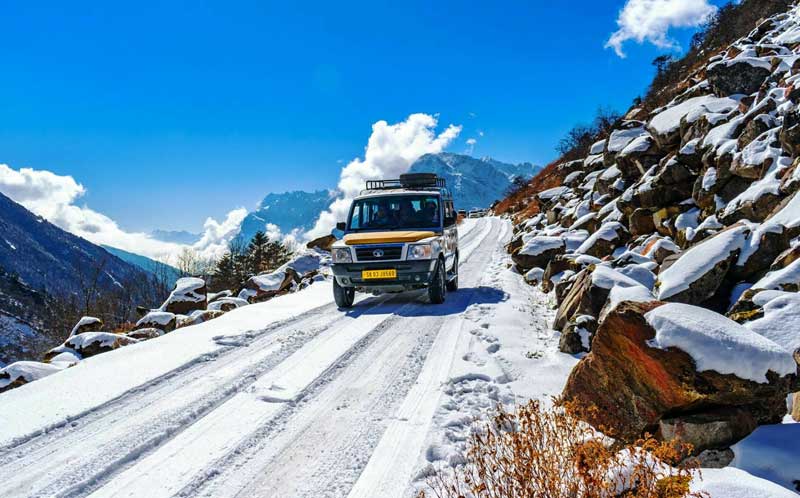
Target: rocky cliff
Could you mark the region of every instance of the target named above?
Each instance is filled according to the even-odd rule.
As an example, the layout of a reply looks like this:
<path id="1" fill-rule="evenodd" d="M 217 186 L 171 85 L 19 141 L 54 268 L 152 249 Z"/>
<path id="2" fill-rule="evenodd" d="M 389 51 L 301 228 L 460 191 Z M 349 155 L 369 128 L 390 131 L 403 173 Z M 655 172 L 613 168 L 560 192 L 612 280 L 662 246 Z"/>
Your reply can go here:
<path id="1" fill-rule="evenodd" d="M 590 421 L 630 440 L 648 430 L 668 439 L 678 436 L 694 444 L 697 450 L 725 448 L 761 424 L 779 422 L 786 413 L 785 396 L 798 389 L 794 352 L 800 345 L 800 86 L 800 8 L 795 7 L 756 23 L 751 32 L 692 66 L 670 90 L 676 96 L 663 107 L 635 106 L 579 160 L 554 162 L 525 189 L 500 204 L 497 211 L 514 216 L 517 232 L 509 247 L 515 264 L 529 282 L 553 293 L 559 310 L 553 327 L 561 332 L 561 350 L 584 357 L 570 376 L 564 396 L 598 407 Z"/>

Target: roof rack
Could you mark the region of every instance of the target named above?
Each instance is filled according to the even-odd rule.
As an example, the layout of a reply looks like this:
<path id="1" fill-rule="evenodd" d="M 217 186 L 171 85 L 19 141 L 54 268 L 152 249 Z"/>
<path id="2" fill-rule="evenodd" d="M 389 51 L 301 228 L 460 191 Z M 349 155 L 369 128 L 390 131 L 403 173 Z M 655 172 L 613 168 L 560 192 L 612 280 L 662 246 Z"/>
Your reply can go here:
<path id="1" fill-rule="evenodd" d="M 366 190 L 379 190 L 405 188 L 422 189 L 439 189 L 446 188 L 446 180 L 432 173 L 410 173 L 401 175 L 399 179 L 375 180 L 370 180 L 366 182 Z"/>

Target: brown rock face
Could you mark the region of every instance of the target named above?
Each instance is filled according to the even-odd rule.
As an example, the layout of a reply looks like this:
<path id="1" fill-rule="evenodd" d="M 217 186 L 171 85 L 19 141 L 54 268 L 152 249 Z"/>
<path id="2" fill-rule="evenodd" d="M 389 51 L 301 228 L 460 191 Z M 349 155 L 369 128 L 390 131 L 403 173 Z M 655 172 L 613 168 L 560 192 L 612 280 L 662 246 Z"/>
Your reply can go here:
<path id="1" fill-rule="evenodd" d="M 706 423 L 714 422 L 720 429 L 713 438 L 713 446 L 723 447 L 734 442 L 718 435 L 729 429 L 732 439 L 746 435 L 749 419 L 759 424 L 779 422 L 786 411 L 785 399 L 796 383 L 796 375 L 780 377 L 769 371 L 767 384 L 762 384 L 711 371 L 697 372 L 692 358 L 686 353 L 674 348 L 663 350 L 649 347 L 647 342 L 656 335 L 645 319 L 643 314 L 665 303 L 647 303 L 623 303 L 605 318 L 592 339 L 592 351 L 573 369 L 563 393 L 566 398 L 588 406 L 595 406 L 598 410 L 587 417 L 590 424 L 610 430 L 617 437 L 630 441 L 647 431 L 655 434 L 663 421 L 662 429 L 676 425 L 676 419 Z M 732 412 L 736 414 L 735 420 L 730 420 Z"/>
<path id="2" fill-rule="evenodd" d="M 307 248 L 311 249 L 315 248 L 330 252 L 332 244 L 337 240 L 335 236 L 331 235 L 327 235 L 313 240 L 307 243 Z"/>
<path id="3" fill-rule="evenodd" d="M 569 322 L 574 318 L 584 315 L 595 317 L 599 315 L 608 298 L 610 290 L 594 284 L 592 278 L 592 266 L 581 271 L 576 277 L 575 281 L 564 298 L 561 302 L 557 312 L 553 327 L 556 330 L 565 330 Z"/>

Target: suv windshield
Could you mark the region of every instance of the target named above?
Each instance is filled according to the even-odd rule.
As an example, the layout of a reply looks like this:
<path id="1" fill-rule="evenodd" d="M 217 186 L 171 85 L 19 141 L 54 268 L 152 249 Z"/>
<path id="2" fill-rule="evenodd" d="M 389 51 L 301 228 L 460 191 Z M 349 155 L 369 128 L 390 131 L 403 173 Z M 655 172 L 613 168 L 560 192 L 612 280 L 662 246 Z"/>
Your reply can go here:
<path id="1" fill-rule="evenodd" d="M 387 230 L 410 229 L 439 229 L 441 224 L 439 195 L 394 195 L 361 199 L 354 202 L 349 223 L 349 229 L 355 231 L 381 229 Z"/>

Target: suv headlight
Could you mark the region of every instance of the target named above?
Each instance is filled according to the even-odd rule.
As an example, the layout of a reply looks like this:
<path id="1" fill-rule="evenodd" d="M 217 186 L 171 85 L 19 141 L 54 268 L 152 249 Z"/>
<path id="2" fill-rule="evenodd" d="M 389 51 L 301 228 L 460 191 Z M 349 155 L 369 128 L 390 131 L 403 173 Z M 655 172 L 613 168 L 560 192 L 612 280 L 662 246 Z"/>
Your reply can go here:
<path id="1" fill-rule="evenodd" d="M 407 260 L 417 260 L 432 259 L 434 252 L 434 245 L 430 243 L 420 244 L 409 245 L 407 253 Z"/>
<path id="2" fill-rule="evenodd" d="M 333 263 L 352 263 L 352 254 L 349 248 L 334 248 L 332 251 Z"/>

